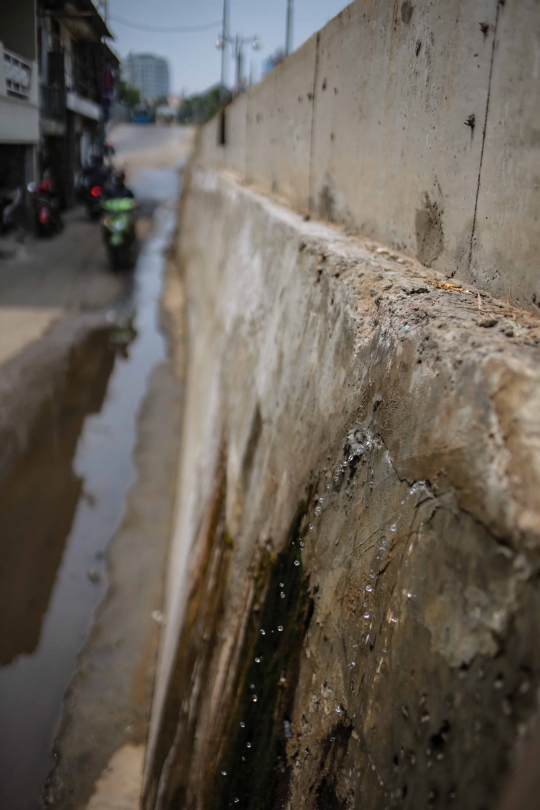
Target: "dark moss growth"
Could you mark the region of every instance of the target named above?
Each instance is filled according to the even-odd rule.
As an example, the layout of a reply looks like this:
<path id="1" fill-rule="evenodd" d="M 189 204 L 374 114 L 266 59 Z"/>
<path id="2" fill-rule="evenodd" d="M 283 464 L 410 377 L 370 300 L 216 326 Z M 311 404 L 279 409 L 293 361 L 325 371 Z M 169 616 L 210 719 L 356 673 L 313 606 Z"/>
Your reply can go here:
<path id="1" fill-rule="evenodd" d="M 300 540 L 300 526 L 306 510 L 303 504 L 292 526 L 286 547 L 275 559 L 271 568 L 265 567 L 266 590 L 259 611 L 251 611 L 251 621 L 247 631 L 242 654 L 244 665 L 239 675 L 235 702 L 226 731 L 226 741 L 214 773 L 212 794 L 209 806 L 214 810 L 223 810 L 237 806 L 254 810 L 276 810 L 285 805 L 289 788 L 289 767 L 286 755 L 286 742 L 292 735 L 290 724 L 298 675 L 302 642 L 310 621 L 313 607 L 308 591 L 308 582 L 302 571 Z"/>
<path id="2" fill-rule="evenodd" d="M 336 790 L 337 776 L 342 769 L 352 731 L 351 723 L 338 723 L 325 738 L 322 745 L 319 769 L 322 776 L 316 790 L 316 810 L 344 810 L 347 806 L 346 800 L 338 797 Z"/>

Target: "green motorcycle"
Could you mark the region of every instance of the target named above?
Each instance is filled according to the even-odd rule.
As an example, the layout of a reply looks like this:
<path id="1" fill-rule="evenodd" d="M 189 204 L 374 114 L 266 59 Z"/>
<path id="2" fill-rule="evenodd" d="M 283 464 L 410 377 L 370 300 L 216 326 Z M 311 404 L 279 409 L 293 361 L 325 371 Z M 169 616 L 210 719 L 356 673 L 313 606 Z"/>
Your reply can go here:
<path id="1" fill-rule="evenodd" d="M 129 197 L 113 198 L 103 201 L 101 205 L 104 212 L 102 221 L 103 237 L 107 248 L 112 269 L 116 271 L 125 268 L 132 268 L 135 261 L 136 240 L 135 227 L 135 210 L 136 204 L 134 199 Z"/>

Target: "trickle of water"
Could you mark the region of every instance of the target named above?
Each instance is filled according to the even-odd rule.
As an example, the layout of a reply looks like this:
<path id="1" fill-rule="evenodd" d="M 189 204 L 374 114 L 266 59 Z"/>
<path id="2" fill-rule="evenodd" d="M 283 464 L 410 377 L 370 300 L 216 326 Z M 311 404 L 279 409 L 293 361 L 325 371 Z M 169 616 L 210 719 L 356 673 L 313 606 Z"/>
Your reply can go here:
<path id="1" fill-rule="evenodd" d="M 299 560 L 295 560 L 294 563 L 295 566 L 299 566 L 300 565 L 300 561 Z"/>
<path id="2" fill-rule="evenodd" d="M 281 626 L 278 626 L 278 632 L 283 632 L 283 628 L 284 630 L 283 626 L 279 625 Z"/>

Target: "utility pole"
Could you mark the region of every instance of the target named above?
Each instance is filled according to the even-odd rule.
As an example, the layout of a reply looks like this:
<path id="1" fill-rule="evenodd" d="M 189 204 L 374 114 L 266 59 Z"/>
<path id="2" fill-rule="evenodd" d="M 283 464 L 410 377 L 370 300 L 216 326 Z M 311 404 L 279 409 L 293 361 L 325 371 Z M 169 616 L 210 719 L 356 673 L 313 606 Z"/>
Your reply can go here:
<path id="1" fill-rule="evenodd" d="M 292 51 L 293 49 L 293 0 L 287 0 L 287 10 L 286 33 L 286 42 L 285 53 L 287 57 Z"/>
<path id="2" fill-rule="evenodd" d="M 222 47 L 221 74 L 221 84 L 220 93 L 222 104 L 224 101 L 226 93 L 225 89 L 226 77 L 226 47 L 228 40 L 229 18 L 229 0 L 223 0 L 223 18 L 221 39 Z"/>

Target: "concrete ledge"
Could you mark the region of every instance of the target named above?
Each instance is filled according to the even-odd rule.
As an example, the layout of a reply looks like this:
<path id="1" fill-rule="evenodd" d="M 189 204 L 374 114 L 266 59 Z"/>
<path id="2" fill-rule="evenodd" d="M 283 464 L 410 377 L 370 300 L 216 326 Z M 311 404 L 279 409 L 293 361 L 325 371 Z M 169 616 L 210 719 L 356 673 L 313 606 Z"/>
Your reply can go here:
<path id="1" fill-rule="evenodd" d="M 540 328 L 535 318 L 472 288 L 460 287 L 402 255 L 302 217 L 211 170 L 194 165 L 183 202 L 178 254 L 188 296 L 187 382 L 178 510 L 170 563 L 166 628 L 156 692 L 147 772 L 146 807 L 172 808 L 174 802 L 201 808 L 226 806 L 239 796 L 246 806 L 260 795 L 281 797 L 286 808 L 355 806 L 375 810 L 397 801 L 410 810 L 431 805 L 433 795 L 457 798 L 460 810 L 493 807 L 537 712 L 536 696 L 540 681 L 539 630 L 540 488 Z"/>

